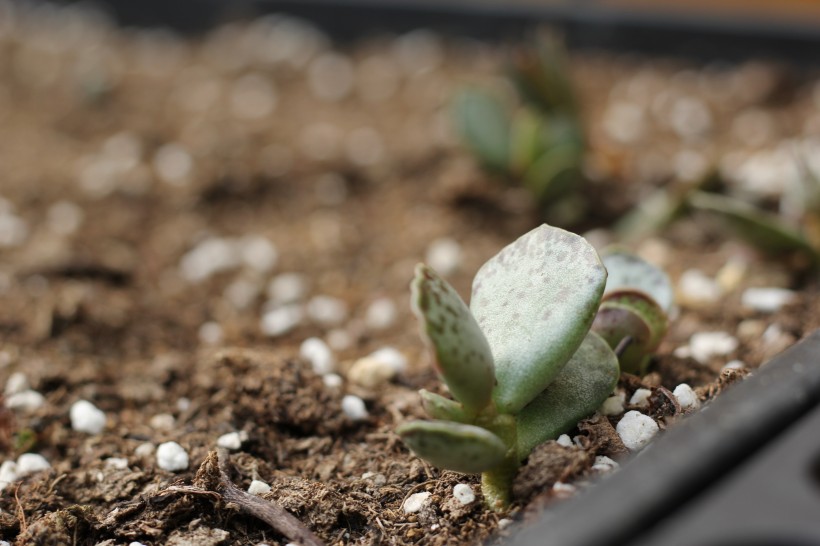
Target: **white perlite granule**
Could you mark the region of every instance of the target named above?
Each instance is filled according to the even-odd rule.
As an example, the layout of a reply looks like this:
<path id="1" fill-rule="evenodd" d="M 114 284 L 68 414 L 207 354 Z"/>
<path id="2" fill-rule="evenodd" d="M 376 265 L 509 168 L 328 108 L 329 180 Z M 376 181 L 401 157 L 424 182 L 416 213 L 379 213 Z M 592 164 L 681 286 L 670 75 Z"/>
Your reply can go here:
<path id="1" fill-rule="evenodd" d="M 634 410 L 626 413 L 616 426 L 616 430 L 621 439 L 626 447 L 632 451 L 639 450 L 646 446 L 658 432 L 659 428 L 657 424 L 652 418 Z"/>
<path id="2" fill-rule="evenodd" d="M 624 411 L 624 394 L 617 394 L 607 398 L 598 410 L 602 415 L 609 416 L 621 415 Z"/>
<path id="3" fill-rule="evenodd" d="M 156 458 L 158 466 L 162 469 L 168 471 L 173 472 L 187 469 L 189 464 L 189 458 L 187 453 L 184 448 L 174 441 L 161 443 L 156 450 Z"/>
<path id="4" fill-rule="evenodd" d="M 700 405 L 699 398 L 692 388 L 688 384 L 684 383 L 679 385 L 674 389 L 673 394 L 677 399 L 680 405 L 682 410 L 693 409 L 697 409 Z"/>
<path id="5" fill-rule="evenodd" d="M 85 400 L 81 400 L 74 403 L 70 409 L 70 418 L 72 429 L 76 431 L 94 435 L 101 433 L 104 429 L 106 424 L 106 416 L 104 412 L 100 410 L 90 402 Z"/>
<path id="6" fill-rule="evenodd" d="M 271 491 L 271 486 L 265 482 L 258 480 L 253 479 L 251 483 L 248 488 L 248 493 L 255 495 L 261 495 L 267 493 Z"/>
<path id="7" fill-rule="evenodd" d="M 345 395 L 342 400 L 341 406 L 344 414 L 353 421 L 358 421 L 366 419 L 369 415 L 363 400 L 357 396 L 353 395 Z"/>
<path id="8" fill-rule="evenodd" d="M 453 496 L 460 504 L 464 505 L 468 505 L 475 501 L 475 494 L 471 486 L 467 484 L 460 483 L 454 486 L 453 491 Z"/>
<path id="9" fill-rule="evenodd" d="M 243 432 L 232 432 L 221 435 L 217 440 L 217 446 L 232 450 L 237 450 L 241 448 L 242 444 L 247 438 L 247 433 Z"/>
<path id="10" fill-rule="evenodd" d="M 336 363 L 335 358 L 331 350 L 325 342 L 318 338 L 313 337 L 305 340 L 300 347 L 300 356 L 309 362 L 314 372 L 320 375 L 331 373 L 335 370 Z"/>
<path id="11" fill-rule="evenodd" d="M 429 492 L 420 492 L 409 496 L 405 501 L 403 505 L 403 510 L 405 514 L 418 513 L 429 500 L 432 494 Z"/>
<path id="12" fill-rule="evenodd" d="M 566 434 L 562 434 L 557 438 L 556 442 L 563 447 L 571 447 L 574 445 L 571 438 Z"/>
<path id="13" fill-rule="evenodd" d="M 644 408 L 649 407 L 649 399 L 652 393 L 651 389 L 640 388 L 635 391 L 630 399 L 629 404 L 633 406 Z"/>
<path id="14" fill-rule="evenodd" d="M 30 474 L 51 468 L 50 462 L 41 455 L 33 453 L 26 453 L 18 456 L 16 467 L 16 472 L 18 479 Z"/>

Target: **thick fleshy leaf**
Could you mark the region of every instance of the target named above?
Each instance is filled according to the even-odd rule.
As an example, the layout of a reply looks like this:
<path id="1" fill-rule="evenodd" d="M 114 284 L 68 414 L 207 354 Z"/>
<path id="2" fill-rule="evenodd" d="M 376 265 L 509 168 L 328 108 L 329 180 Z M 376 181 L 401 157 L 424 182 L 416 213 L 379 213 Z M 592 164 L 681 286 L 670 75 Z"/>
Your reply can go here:
<path id="1" fill-rule="evenodd" d="M 674 304 L 674 290 L 667 274 L 662 270 L 639 257 L 625 252 L 615 251 L 601 256 L 608 273 L 604 295 L 623 289 L 633 289 L 641 291 L 653 298 L 663 310 L 668 312 Z"/>
<path id="2" fill-rule="evenodd" d="M 583 179 L 581 168 L 582 151 L 575 142 L 565 142 L 551 147 L 538 157 L 525 174 L 524 181 L 525 186 L 533 193 L 541 205 L 557 199 L 578 188 Z"/>
<path id="3" fill-rule="evenodd" d="M 529 108 L 519 108 L 512 119 L 510 135 L 510 171 L 517 176 L 521 176 L 545 150 L 547 143 L 544 138 L 544 119 Z"/>
<path id="4" fill-rule="evenodd" d="M 606 271 L 594 249 L 581 237 L 558 228 L 542 225 L 519 238 L 483 265 L 474 279 L 470 307 L 492 349 L 497 381 L 493 397 L 500 412 L 515 414 L 547 387 L 578 348 L 587 333 L 597 310 L 606 280 Z"/>
<path id="5" fill-rule="evenodd" d="M 500 438 L 486 429 L 476 426 L 445 421 L 414 421 L 397 427 L 397 432 L 416 455 L 438 467 L 465 473 L 481 473 L 494 467 L 503 461 L 508 449 Z"/>
<path id="6" fill-rule="evenodd" d="M 578 421 L 594 413 L 615 388 L 620 373 L 617 358 L 607 343 L 591 331 L 555 380 L 534 400 L 522 410 L 518 417 L 517 448 L 519 459 L 525 459 L 534 448 L 545 441 L 556 438 L 574 427 Z"/>
<path id="7" fill-rule="evenodd" d="M 510 122 L 508 113 L 501 101 L 489 93 L 475 89 L 468 89 L 461 92 L 454 101 L 454 113 L 457 129 L 463 140 L 468 147 L 485 165 L 500 171 L 506 171 L 509 164 Z"/>
<path id="8" fill-rule="evenodd" d="M 543 35 L 539 37 L 535 46 L 522 47 L 515 51 L 512 60 L 511 76 L 519 91 L 525 99 L 548 113 L 559 112 L 577 112 L 576 94 L 569 76 L 568 63 L 565 48 L 555 37 Z"/>
<path id="9" fill-rule="evenodd" d="M 422 389 L 419 393 L 422 401 L 422 405 L 428 415 L 433 419 L 460 422 L 468 422 L 470 418 L 459 403 L 429 391 Z"/>
<path id="10" fill-rule="evenodd" d="M 411 309 L 420 322 L 422 338 L 432 351 L 437 369 L 453 395 L 463 406 L 468 413 L 475 414 L 489 404 L 495 380 L 492 354 L 488 342 L 467 306 L 454 289 L 428 266 L 420 263 L 416 268 L 416 274 L 411 286 Z"/>
<path id="11" fill-rule="evenodd" d="M 720 216 L 736 231 L 738 235 L 759 248 L 772 253 L 802 251 L 818 261 L 818 250 L 814 248 L 802 234 L 786 225 L 778 216 L 762 211 L 745 202 L 720 195 L 704 192 L 695 192 L 689 196 L 689 203 L 693 208 L 714 213 Z"/>

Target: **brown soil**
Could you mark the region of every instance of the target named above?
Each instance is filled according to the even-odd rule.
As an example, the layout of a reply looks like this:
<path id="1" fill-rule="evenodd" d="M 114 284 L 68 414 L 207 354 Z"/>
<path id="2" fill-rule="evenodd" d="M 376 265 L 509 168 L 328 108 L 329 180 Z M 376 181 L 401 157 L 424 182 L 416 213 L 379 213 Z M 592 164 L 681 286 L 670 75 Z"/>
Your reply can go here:
<path id="1" fill-rule="evenodd" d="M 410 454 L 392 430 L 405 419 L 423 417 L 415 391 L 440 388 L 422 350 L 407 303 L 411 271 L 434 239 L 448 236 L 461 244 L 461 261 L 449 280 L 465 295 L 476 268 L 503 246 L 540 221 L 526 194 L 480 172 L 446 129 L 446 99 L 465 81 L 495 84 L 501 54 L 487 45 L 455 40 L 444 43 L 443 58 L 417 53 L 418 67 L 396 60 L 391 38 L 371 39 L 345 52 L 360 68 L 370 58 L 396 70 L 397 88 L 382 99 L 367 100 L 360 86 L 336 102 L 320 101 L 309 92 L 303 65 L 260 59 L 252 38 L 261 26 L 229 26 L 200 39 L 185 40 L 160 32 L 121 31 L 76 15 L 57 23 L 46 9 L 0 30 L 0 207 L 26 222 L 28 233 L 21 243 L 0 248 L 0 382 L 19 370 L 47 401 L 33 412 L 2 410 L 0 455 L 8 461 L 27 451 L 43 454 L 53 467 L 6 486 L 0 499 L 0 539 L 23 544 L 286 544 L 287 539 L 222 495 L 218 477 L 204 464 L 221 434 L 244 430 L 248 441 L 230 455 L 231 481 L 244 490 L 256 478 L 273 487 L 261 497 L 285 508 L 327 544 L 475 543 L 510 532 L 505 518 L 519 519 L 561 496 L 555 482 L 587 484 L 598 476 L 591 468 L 597 454 L 621 459 L 626 452 L 613 427 L 618 418 L 593 417 L 578 424 L 576 447 L 549 442 L 536 451 L 516 482 L 516 503 L 507 514 L 488 512 L 477 502 L 463 507 L 452 498 L 456 483 L 477 484 L 477 478 L 434 469 Z M 708 67 L 600 54 L 575 57 L 574 71 L 585 106 L 591 144 L 592 210 L 582 229 L 602 227 L 652 187 L 675 178 L 669 159 L 682 149 L 696 149 L 708 156 L 740 146 L 729 128 L 738 112 L 758 108 L 773 122 L 766 144 L 802 134 L 813 112 L 811 79 L 782 68 L 756 64 Z M 649 377 L 622 379 L 626 400 L 641 385 L 653 388 L 650 413 L 665 427 L 681 414 L 667 392 L 683 381 L 697 388 L 705 401 L 744 373 L 719 370 L 735 357 L 752 369 L 818 325 L 817 284 L 723 236 L 708 219 L 683 220 L 638 249 L 662 261 L 674 279 L 693 266 L 713 276 L 733 257 L 745 260 L 747 271 L 717 305 L 682 306 Z M 712 106 L 712 127 L 695 141 L 683 141 L 658 122 L 644 141 L 624 146 L 607 137 L 600 120 L 611 99 L 664 92 L 695 94 Z M 350 318 L 333 328 L 308 320 L 281 336 L 267 338 L 259 328 L 268 280 L 282 272 L 299 272 L 308 278 L 310 295 L 330 294 L 348 304 Z M 301 342 L 311 336 L 326 338 L 334 328 L 345 330 L 352 344 L 335 352 L 343 379 L 355 360 L 387 345 L 408 357 L 409 367 L 389 382 L 370 389 L 345 381 L 340 389 L 329 388 L 298 355 Z M 191 283 L 180 274 L 180 258 L 206 236 L 236 237 L 261 234 L 275 244 L 280 258 L 272 272 L 235 267 Z M 723 330 L 741 338 L 740 348 L 705 365 L 672 354 L 697 331 Z M 275 83 L 276 108 L 260 117 L 246 117 L 229 102 L 239 77 L 250 74 Z M 799 301 L 773 314 L 760 314 L 739 305 L 743 287 L 779 285 L 801 290 Z M 190 173 L 169 183 L 152 158 L 166 142 L 185 147 L 193 162 Z M 188 470 L 167 473 L 139 445 L 177 440 L 190 454 Z M 105 432 L 93 436 L 71 429 L 70 404 L 89 399 L 108 415 Z M 396 321 L 382 329 L 368 328 L 364 312 L 378 296 L 397 305 Z M 342 395 L 351 393 L 364 399 L 370 416 L 354 423 L 341 410 Z M 417 514 L 404 514 L 403 500 L 421 490 L 432 492 L 431 502 Z M 68 201 L 83 218 L 74 231 L 53 205 Z M 200 338 L 201 325 L 218 322 L 224 336 L 215 345 Z M 245 306 L 226 289 L 241 278 L 252 289 Z M 138 142 L 133 161 L 116 153 L 123 142 Z M 124 469 L 105 462 L 111 457 L 128 459 Z M 772 323 L 781 329 L 777 336 L 760 335 Z M 383 154 L 368 155 L 381 141 Z"/>

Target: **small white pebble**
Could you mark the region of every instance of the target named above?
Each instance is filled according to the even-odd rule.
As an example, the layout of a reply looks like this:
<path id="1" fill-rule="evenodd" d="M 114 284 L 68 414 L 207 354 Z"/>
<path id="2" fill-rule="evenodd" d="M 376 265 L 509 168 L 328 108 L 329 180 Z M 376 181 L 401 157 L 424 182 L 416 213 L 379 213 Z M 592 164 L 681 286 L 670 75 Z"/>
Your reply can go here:
<path id="1" fill-rule="evenodd" d="M 688 384 L 684 383 L 679 385 L 674 389 L 673 394 L 677 399 L 680 405 L 683 410 L 692 409 L 697 409 L 700 405 L 700 401 L 697 395 L 691 387 Z"/>
<path id="2" fill-rule="evenodd" d="M 722 290 L 716 281 L 699 270 L 695 269 L 690 269 L 683 272 L 678 282 L 678 300 L 681 305 L 692 307 L 701 307 L 715 303 L 719 301 L 723 294 Z"/>
<path id="3" fill-rule="evenodd" d="M 384 475 L 380 473 L 370 472 L 364 472 L 361 477 L 362 479 L 371 481 L 375 485 L 379 487 L 383 486 L 387 483 L 387 479 Z"/>
<path id="4" fill-rule="evenodd" d="M 391 380 L 396 374 L 395 369 L 380 359 L 368 356 L 356 360 L 347 373 L 347 379 L 353 383 L 369 389 L 374 389 L 383 385 Z"/>
<path id="5" fill-rule="evenodd" d="M 348 331 L 342 328 L 331 329 L 327 334 L 327 343 L 334 351 L 344 351 L 350 348 L 353 344 L 353 337 Z"/>
<path id="6" fill-rule="evenodd" d="M 649 407 L 649 399 L 652 393 L 651 389 L 640 388 L 635 391 L 630 399 L 629 404 L 633 406 L 644 408 Z"/>
<path id="7" fill-rule="evenodd" d="M 221 435 L 217 440 L 217 446 L 232 450 L 236 450 L 240 449 L 245 439 L 247 439 L 247 434 L 243 432 L 232 432 Z"/>
<path id="8" fill-rule="evenodd" d="M 198 330 L 198 337 L 201 342 L 208 345 L 217 345 L 221 343 L 224 338 L 224 334 L 223 329 L 219 323 L 213 321 L 209 321 L 202 324 Z"/>
<path id="9" fill-rule="evenodd" d="M 320 375 L 324 375 L 334 372 L 336 365 L 336 360 L 332 352 L 326 343 L 319 338 L 313 337 L 305 340 L 300 347 L 300 356 L 309 362 L 314 372 Z"/>
<path id="10" fill-rule="evenodd" d="M 259 295 L 261 291 L 261 287 L 258 282 L 247 278 L 240 277 L 231 282 L 225 289 L 223 294 L 225 298 L 235 309 L 244 310 L 252 306 Z"/>
<path id="11" fill-rule="evenodd" d="M 298 273 L 281 273 L 270 281 L 267 291 L 269 297 L 274 304 L 284 304 L 297 302 L 304 298 L 307 292 L 307 282 L 304 276 Z"/>
<path id="12" fill-rule="evenodd" d="M 188 454 L 184 448 L 176 442 L 171 441 L 160 444 L 157 448 L 156 453 L 157 464 L 160 468 L 167 471 L 173 472 L 187 469 L 189 464 L 189 459 Z"/>
<path id="13" fill-rule="evenodd" d="M 419 512 L 429 500 L 432 494 L 429 492 L 421 492 L 410 495 L 405 501 L 403 505 L 403 510 L 405 514 L 410 514 Z"/>
<path id="14" fill-rule="evenodd" d="M 304 312 L 301 306 L 296 304 L 289 304 L 269 311 L 263 314 L 260 323 L 260 328 L 263 334 L 272 337 L 280 336 L 290 331 L 301 323 L 304 317 Z"/>
<path id="15" fill-rule="evenodd" d="M 453 487 L 453 496 L 460 504 L 464 505 L 468 505 L 475 501 L 476 496 L 471 486 L 463 483 L 459 483 Z"/>
<path id="16" fill-rule="evenodd" d="M 552 490 L 555 495 L 560 498 L 566 498 L 574 495 L 577 489 L 574 485 L 564 483 L 559 481 L 554 483 Z"/>
<path id="17" fill-rule="evenodd" d="M 658 432 L 659 428 L 657 424 L 652 418 L 637 411 L 632 410 L 626 413 L 616 426 L 616 431 L 627 448 L 632 451 L 639 450 L 646 446 Z"/>
<path id="18" fill-rule="evenodd" d="M 333 373 L 322 375 L 322 378 L 325 386 L 329 389 L 337 389 L 341 387 L 343 383 L 343 379 L 340 375 Z"/>
<path id="19" fill-rule="evenodd" d="M 706 363 L 712 358 L 716 356 L 723 356 L 729 354 L 737 348 L 739 343 L 736 338 L 725 332 L 700 332 L 696 333 L 690 338 L 689 347 L 691 351 L 691 357 L 701 363 Z"/>
<path id="20" fill-rule="evenodd" d="M 459 267 L 461 260 L 461 247 L 458 242 L 450 238 L 445 237 L 433 241 L 428 248 L 426 254 L 426 261 L 435 271 L 444 276 L 454 273 Z"/>
<path id="21" fill-rule="evenodd" d="M 370 357 L 381 361 L 386 365 L 392 368 L 396 373 L 400 373 L 406 370 L 408 363 L 407 359 L 403 353 L 396 349 L 388 346 L 379 349 L 370 354 Z"/>
<path id="22" fill-rule="evenodd" d="M 745 369 L 746 367 L 745 363 L 739 360 L 732 360 L 724 365 L 721 369 L 721 371 L 726 370 L 735 369 L 733 370 L 741 369 Z"/>
<path id="23" fill-rule="evenodd" d="M 27 390 L 7 396 L 5 400 L 5 406 L 12 410 L 30 413 L 38 409 L 44 405 L 45 399 L 43 395 L 33 390 Z"/>
<path id="24" fill-rule="evenodd" d="M 363 400 L 357 396 L 353 395 L 345 395 L 342 400 L 341 405 L 343 413 L 350 419 L 354 421 L 358 421 L 366 419 L 369 414 Z"/>
<path id="25" fill-rule="evenodd" d="M 498 528 L 499 530 L 503 530 L 511 526 L 514 522 L 512 519 L 508 518 L 502 518 L 502 519 L 498 521 Z"/>
<path id="26" fill-rule="evenodd" d="M 390 327 L 395 323 L 397 316 L 397 309 L 395 303 L 389 298 L 383 297 L 375 300 L 368 306 L 365 316 L 365 323 L 368 328 L 372 330 L 382 330 Z"/>
<path id="27" fill-rule="evenodd" d="M 265 237 L 257 235 L 249 235 L 243 237 L 239 242 L 239 252 L 241 260 L 245 265 L 258 272 L 262 273 L 266 273 L 274 268 L 278 260 L 278 253 L 277 249 L 273 243 Z"/>
<path id="28" fill-rule="evenodd" d="M 624 411 L 624 406 L 622 396 L 615 395 L 607 398 L 598 410 L 602 415 L 609 416 L 621 415 Z"/>
<path id="29" fill-rule="evenodd" d="M 261 495 L 267 493 L 271 491 L 271 486 L 265 482 L 258 480 L 252 480 L 252 481 L 248 488 L 248 492 L 252 495 Z"/>
<path id="30" fill-rule="evenodd" d="M 12 460 L 5 460 L 0 466 L 0 491 L 1 491 L 10 484 L 18 480 L 19 478 L 17 471 L 17 463 Z"/>
<path id="31" fill-rule="evenodd" d="M 182 256 L 179 266 L 182 277 L 189 282 L 200 282 L 217 273 L 236 267 L 239 263 L 239 255 L 234 241 L 226 238 L 213 237 L 203 240 Z"/>
<path id="32" fill-rule="evenodd" d="M 18 456 L 16 467 L 16 473 L 19 479 L 30 474 L 51 468 L 51 466 L 47 459 L 41 455 L 33 453 L 26 453 Z"/>
<path id="33" fill-rule="evenodd" d="M 795 301 L 796 297 L 796 293 L 790 290 L 781 288 L 747 288 L 742 295 L 741 302 L 744 307 L 750 308 L 763 313 L 772 313 L 778 311 L 785 305 Z"/>
<path id="34" fill-rule="evenodd" d="M 124 470 L 128 468 L 128 459 L 119 457 L 110 457 L 104 460 L 104 466 L 109 469 L 116 470 Z"/>
<path id="35" fill-rule="evenodd" d="M 556 442 L 560 445 L 564 447 L 573 447 L 573 443 L 571 438 L 566 434 L 562 434 L 557 438 Z"/>
<path id="36" fill-rule="evenodd" d="M 8 378 L 5 385 L 4 394 L 7 396 L 23 392 L 30 389 L 30 385 L 25 374 L 21 372 L 14 372 Z"/>
<path id="37" fill-rule="evenodd" d="M 176 420 L 173 415 L 166 413 L 163 413 L 152 416 L 149 421 L 149 425 L 156 430 L 168 431 L 173 429 L 176 425 Z"/>
<path id="38" fill-rule="evenodd" d="M 193 167 L 193 159 L 186 149 L 177 143 L 169 143 L 160 147 L 156 152 L 153 158 L 153 167 L 157 175 L 163 182 L 177 186 L 183 185 L 187 182 Z"/>
<path id="39" fill-rule="evenodd" d="M 611 458 L 604 456 L 597 456 L 593 465 L 592 470 L 600 472 L 610 472 L 618 468 L 619 464 Z"/>
<path id="40" fill-rule="evenodd" d="M 72 429 L 76 431 L 94 435 L 101 433 L 104 429 L 106 424 L 106 416 L 104 412 L 100 410 L 90 402 L 85 400 L 79 400 L 72 405 L 70 409 L 70 418 Z"/>
<path id="41" fill-rule="evenodd" d="M 133 541 L 127 546 L 147 546 L 141 542 Z"/>
<path id="42" fill-rule="evenodd" d="M 347 305 L 342 299 L 324 295 L 318 295 L 310 299 L 306 308 L 308 317 L 313 321 L 321 326 L 337 326 L 344 322 L 348 315 Z"/>
<path id="43" fill-rule="evenodd" d="M 144 442 L 136 447 L 134 451 L 134 455 L 140 458 L 148 457 L 154 454 L 156 448 L 152 443 L 148 442 Z"/>

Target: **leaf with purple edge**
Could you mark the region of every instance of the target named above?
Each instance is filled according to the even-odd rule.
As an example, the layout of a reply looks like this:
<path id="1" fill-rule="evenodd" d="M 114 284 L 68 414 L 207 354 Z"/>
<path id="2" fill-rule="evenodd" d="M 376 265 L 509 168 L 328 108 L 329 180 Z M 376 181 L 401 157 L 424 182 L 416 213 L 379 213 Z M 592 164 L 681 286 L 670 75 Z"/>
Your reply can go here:
<path id="1" fill-rule="evenodd" d="M 486 338 L 469 309 L 455 290 L 431 268 L 420 263 L 416 268 L 416 274 L 411 286 L 411 307 L 421 326 L 421 334 L 426 344 L 432 351 L 437 369 L 456 400 L 460 401 L 466 412 L 475 415 L 489 404 L 495 380 L 492 352 Z"/>
<path id="2" fill-rule="evenodd" d="M 606 281 L 606 271 L 593 247 L 579 236 L 558 228 L 542 225 L 519 238 L 482 266 L 474 279 L 470 308 L 492 349 L 497 383 L 492 395 L 500 412 L 514 414 L 531 401 L 547 387 L 580 346 L 595 316 Z"/>

